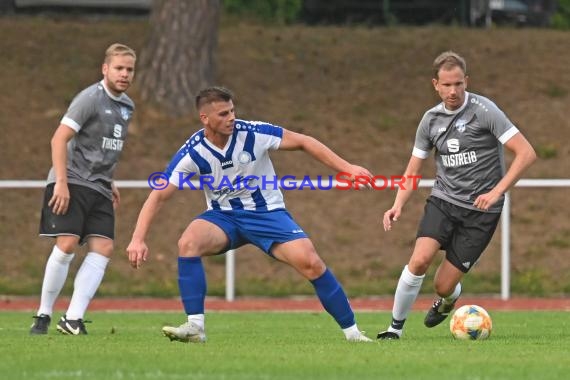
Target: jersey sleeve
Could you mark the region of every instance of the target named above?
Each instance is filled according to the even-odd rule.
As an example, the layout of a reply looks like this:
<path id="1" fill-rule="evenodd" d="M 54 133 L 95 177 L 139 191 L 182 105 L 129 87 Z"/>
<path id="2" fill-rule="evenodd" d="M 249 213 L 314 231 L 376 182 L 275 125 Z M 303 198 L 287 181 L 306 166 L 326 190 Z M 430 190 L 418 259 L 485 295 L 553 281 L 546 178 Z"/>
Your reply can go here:
<path id="1" fill-rule="evenodd" d="M 199 169 L 195 162 L 192 160 L 191 156 L 188 152 L 188 148 L 185 143 L 173 157 L 165 170 L 165 174 L 166 174 L 170 183 L 180 188 L 181 181 L 196 179 L 199 174 Z"/>
<path id="2" fill-rule="evenodd" d="M 429 121 L 428 112 L 423 117 L 419 124 L 417 129 L 416 134 L 412 155 L 416 157 L 421 159 L 425 159 L 429 157 L 430 152 L 433 148 L 433 144 L 429 137 Z"/>
<path id="3" fill-rule="evenodd" d="M 78 132 L 87 121 L 95 112 L 95 103 L 92 98 L 92 92 L 88 91 L 83 91 L 74 98 L 60 123 L 68 126 L 76 132 Z"/>
<path id="4" fill-rule="evenodd" d="M 255 143 L 265 149 L 270 150 L 277 150 L 281 142 L 283 134 L 283 128 L 269 123 L 256 121 L 251 121 L 247 122 L 241 121 L 236 121 L 237 128 L 242 128 L 254 131 L 256 135 Z"/>
<path id="5" fill-rule="evenodd" d="M 518 128 L 510 121 L 503 111 L 498 108 L 493 102 L 487 100 L 484 110 L 480 112 L 482 117 L 492 134 L 503 144 L 504 144 L 512 137 L 519 132 Z"/>
<path id="6" fill-rule="evenodd" d="M 283 128 L 278 126 L 272 125 L 267 124 L 262 130 L 262 134 L 267 138 L 267 145 L 269 150 L 277 150 L 279 147 L 282 139 L 283 133 Z"/>

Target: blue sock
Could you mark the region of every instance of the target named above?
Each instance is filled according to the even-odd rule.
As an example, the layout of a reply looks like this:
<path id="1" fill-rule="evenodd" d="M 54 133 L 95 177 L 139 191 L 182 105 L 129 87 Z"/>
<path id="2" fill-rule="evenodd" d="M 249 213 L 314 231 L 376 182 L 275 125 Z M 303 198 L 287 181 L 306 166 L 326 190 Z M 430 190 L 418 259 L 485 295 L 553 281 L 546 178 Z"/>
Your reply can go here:
<path id="1" fill-rule="evenodd" d="M 179 275 L 178 279 L 180 295 L 185 311 L 187 315 L 200 314 L 204 314 L 204 305 L 207 287 L 205 271 L 200 257 L 178 257 L 178 271 Z"/>
<path id="2" fill-rule="evenodd" d="M 326 311 L 330 314 L 343 329 L 353 326 L 355 322 L 354 314 L 349 303 L 346 295 L 342 287 L 330 270 L 327 268 L 325 272 L 319 278 L 310 281 L 315 288 L 317 295 Z"/>

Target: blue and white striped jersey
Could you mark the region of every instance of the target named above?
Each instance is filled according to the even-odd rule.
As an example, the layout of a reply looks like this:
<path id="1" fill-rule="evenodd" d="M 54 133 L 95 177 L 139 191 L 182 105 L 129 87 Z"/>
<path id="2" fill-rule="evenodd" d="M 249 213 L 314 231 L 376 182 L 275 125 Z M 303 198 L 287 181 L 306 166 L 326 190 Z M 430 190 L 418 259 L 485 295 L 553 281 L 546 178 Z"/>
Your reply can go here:
<path id="1" fill-rule="evenodd" d="M 233 133 L 223 150 L 216 147 L 205 138 L 203 128 L 189 138 L 173 157 L 166 170 L 170 183 L 182 189 L 198 189 L 204 191 L 208 209 L 219 210 L 237 210 L 268 211 L 285 207 L 283 197 L 278 185 L 278 180 L 269 156 L 269 150 L 278 150 L 283 134 L 283 128 L 265 122 L 236 120 Z"/>

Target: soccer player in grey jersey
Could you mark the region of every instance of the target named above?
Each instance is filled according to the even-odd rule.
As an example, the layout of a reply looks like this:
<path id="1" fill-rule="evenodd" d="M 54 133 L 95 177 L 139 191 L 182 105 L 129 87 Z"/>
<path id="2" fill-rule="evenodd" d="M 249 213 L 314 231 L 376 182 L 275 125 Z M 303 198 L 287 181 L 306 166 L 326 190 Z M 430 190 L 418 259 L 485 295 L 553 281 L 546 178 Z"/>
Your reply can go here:
<path id="1" fill-rule="evenodd" d="M 114 231 L 114 210 L 119 204 L 119 193 L 112 180 L 113 174 L 122 150 L 135 104 L 125 93 L 131 84 L 134 76 L 136 56 L 135 51 L 125 45 L 113 44 L 107 49 L 102 67 L 103 79 L 80 92 L 73 100 L 51 140 L 53 167 L 49 170 L 40 225 L 40 235 L 54 237 L 56 241 L 46 265 L 42 288 L 40 305 L 31 328 L 30 334 L 47 334 L 55 302 L 65 283 L 70 263 L 74 257 L 74 252 L 79 244 L 87 244 L 88 252 L 75 278 L 73 295 L 66 313 L 57 324 L 57 328 L 61 333 L 73 335 L 86 334 L 83 318 L 89 304 L 100 284 L 113 249 Z"/>
<path id="2" fill-rule="evenodd" d="M 456 301 L 461 293 L 460 281 L 478 260 L 491 239 L 499 220 L 505 193 L 520 177 L 536 158 L 535 151 L 523 135 L 491 100 L 476 94 L 466 92 L 467 81 L 465 60 L 456 53 L 448 51 L 441 54 L 433 61 L 434 75 L 432 83 L 442 102 L 425 113 L 419 125 L 412 154 L 404 176 L 410 179 L 421 174 L 422 165 L 431 150 L 435 150 L 436 172 L 435 184 L 426 204 L 424 215 L 419 225 L 415 247 L 408 263 L 403 270 L 396 289 L 391 324 L 387 330 L 378 334 L 378 339 L 399 339 L 402 334 L 404 323 L 420 290 L 425 274 L 438 251 L 445 250 L 446 254 L 435 275 L 434 287 L 438 297 L 425 317 L 424 324 L 428 327 L 433 327 L 441 323 L 453 309 Z M 406 183 L 398 192 L 393 206 L 384 213 L 383 226 L 386 231 L 391 230 L 393 222 L 398 220 L 413 191 L 412 183 Z M 505 172 L 503 145 L 515 154 L 509 169 Z"/>

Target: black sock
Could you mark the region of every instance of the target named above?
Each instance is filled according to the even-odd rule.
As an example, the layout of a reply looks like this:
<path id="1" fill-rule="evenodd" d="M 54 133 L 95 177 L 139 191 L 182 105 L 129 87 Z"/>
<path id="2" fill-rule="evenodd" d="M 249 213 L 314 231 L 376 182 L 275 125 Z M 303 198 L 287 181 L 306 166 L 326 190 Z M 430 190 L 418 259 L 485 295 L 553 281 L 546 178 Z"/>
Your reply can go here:
<path id="1" fill-rule="evenodd" d="M 400 320 L 392 319 L 391 326 L 394 329 L 398 330 L 402 330 L 406 319 Z"/>

